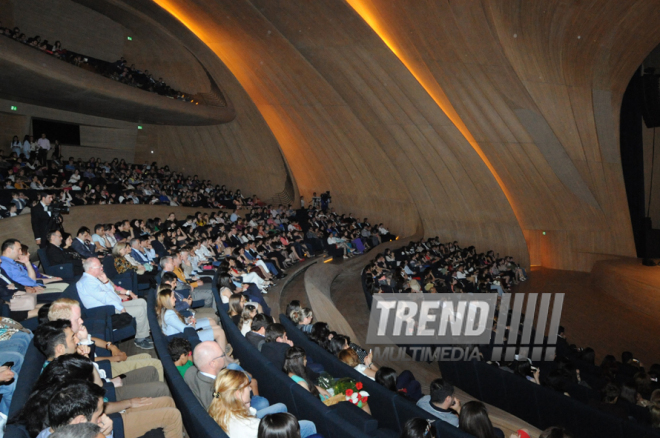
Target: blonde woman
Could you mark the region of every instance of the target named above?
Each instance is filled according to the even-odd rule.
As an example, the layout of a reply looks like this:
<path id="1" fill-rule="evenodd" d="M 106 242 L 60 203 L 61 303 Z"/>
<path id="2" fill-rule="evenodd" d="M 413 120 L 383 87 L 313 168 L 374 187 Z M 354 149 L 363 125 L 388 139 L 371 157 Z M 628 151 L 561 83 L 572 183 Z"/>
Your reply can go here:
<path id="1" fill-rule="evenodd" d="M 257 411 L 250 406 L 250 390 L 249 379 L 244 372 L 225 368 L 220 371 L 215 381 L 213 399 L 209 408 L 209 414 L 225 432 L 231 438 L 257 438 L 260 421 L 255 415 Z M 301 438 L 305 438 L 316 433 L 316 427 L 311 421 L 299 421 L 300 425 Z M 275 408 L 272 413 L 279 412 L 286 412 L 286 406 L 279 403 L 269 408 Z"/>
<path id="2" fill-rule="evenodd" d="M 163 332 L 167 336 L 182 333 L 188 327 L 192 327 L 198 329 L 197 333 L 201 341 L 216 341 L 223 351 L 227 352 L 227 344 L 225 334 L 221 327 L 219 327 L 215 321 L 205 318 L 196 321 L 194 314 L 186 319 L 174 308 L 176 299 L 172 290 L 168 288 L 161 288 L 158 293 L 156 305 L 156 311 L 159 323 Z"/>
<path id="3" fill-rule="evenodd" d="M 116 269 L 119 274 L 122 274 L 128 271 L 135 271 L 139 275 L 143 275 L 146 271 L 143 265 L 137 264 L 137 266 L 133 265 L 125 256 L 130 253 L 131 247 L 125 242 L 119 242 L 113 247 L 112 251 L 112 255 L 114 259 L 114 264 Z"/>

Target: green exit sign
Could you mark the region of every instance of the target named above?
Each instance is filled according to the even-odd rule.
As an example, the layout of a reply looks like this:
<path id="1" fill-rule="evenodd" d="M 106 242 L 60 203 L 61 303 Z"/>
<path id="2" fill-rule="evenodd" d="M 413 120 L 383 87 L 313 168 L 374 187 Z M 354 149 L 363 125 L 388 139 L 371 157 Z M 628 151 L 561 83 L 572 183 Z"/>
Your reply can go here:
<path id="1" fill-rule="evenodd" d="M 128 41 L 132 41 L 132 37 L 128 36 L 127 39 Z"/>
<path id="2" fill-rule="evenodd" d="M 140 125 L 138 125 L 137 129 L 140 130 L 142 130 L 144 128 Z"/>
<path id="3" fill-rule="evenodd" d="M 11 111 L 17 111 L 17 106 L 13 106 L 13 105 L 10 107 Z"/>

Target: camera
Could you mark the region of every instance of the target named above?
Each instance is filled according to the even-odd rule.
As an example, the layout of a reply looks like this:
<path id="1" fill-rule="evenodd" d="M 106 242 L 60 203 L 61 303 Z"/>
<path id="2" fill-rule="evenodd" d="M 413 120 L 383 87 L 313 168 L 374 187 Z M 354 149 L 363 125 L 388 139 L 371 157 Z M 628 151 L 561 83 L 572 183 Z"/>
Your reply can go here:
<path id="1" fill-rule="evenodd" d="M 53 201 L 48 207 L 47 211 L 51 212 L 53 217 L 55 217 L 59 215 L 64 215 L 69 214 L 70 207 L 65 204 L 64 202 L 60 201 Z"/>

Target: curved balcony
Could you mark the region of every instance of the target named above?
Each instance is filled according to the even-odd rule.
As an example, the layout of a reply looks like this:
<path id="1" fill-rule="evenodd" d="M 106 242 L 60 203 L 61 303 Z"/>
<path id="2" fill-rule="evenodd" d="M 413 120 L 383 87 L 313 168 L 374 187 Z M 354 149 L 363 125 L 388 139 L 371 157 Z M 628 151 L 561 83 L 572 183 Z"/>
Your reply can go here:
<path id="1" fill-rule="evenodd" d="M 12 100 L 86 114 L 138 123 L 166 125 L 212 125 L 230 122 L 236 115 L 233 105 L 227 101 L 227 106 L 193 105 L 151 93 L 144 92 L 59 60 L 8 38 L 0 38 L 0 97 Z M 212 81 L 212 92 L 219 87 Z"/>

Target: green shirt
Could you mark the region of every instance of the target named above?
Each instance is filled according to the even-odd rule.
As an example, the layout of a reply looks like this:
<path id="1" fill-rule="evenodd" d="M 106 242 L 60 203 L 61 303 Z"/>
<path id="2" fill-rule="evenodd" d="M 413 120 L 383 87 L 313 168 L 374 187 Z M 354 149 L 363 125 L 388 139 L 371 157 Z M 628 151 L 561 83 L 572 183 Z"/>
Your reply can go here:
<path id="1" fill-rule="evenodd" d="M 180 366 L 176 366 L 180 373 L 182 377 L 183 377 L 188 369 L 193 365 L 193 361 L 192 360 L 188 360 L 188 362 L 184 365 Z"/>

